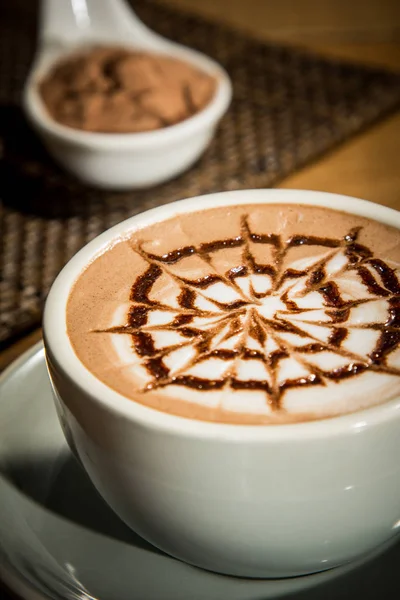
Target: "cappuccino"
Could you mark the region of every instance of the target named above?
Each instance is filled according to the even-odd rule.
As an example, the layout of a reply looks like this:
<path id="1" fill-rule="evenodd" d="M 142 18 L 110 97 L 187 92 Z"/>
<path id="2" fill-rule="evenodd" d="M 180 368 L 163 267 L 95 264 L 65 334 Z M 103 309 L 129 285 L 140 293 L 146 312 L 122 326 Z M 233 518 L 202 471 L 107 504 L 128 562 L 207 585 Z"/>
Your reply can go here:
<path id="1" fill-rule="evenodd" d="M 213 208 L 182 214 L 131 232 L 125 237 L 114 240 L 80 275 L 70 294 L 67 310 L 67 331 L 75 352 L 85 367 L 107 386 L 131 400 L 167 413 L 198 420 L 242 424 L 277 424 L 320 419 L 350 413 L 400 396 L 400 239 L 399 230 L 370 219 L 316 206 L 281 204 L 248 204 Z"/>

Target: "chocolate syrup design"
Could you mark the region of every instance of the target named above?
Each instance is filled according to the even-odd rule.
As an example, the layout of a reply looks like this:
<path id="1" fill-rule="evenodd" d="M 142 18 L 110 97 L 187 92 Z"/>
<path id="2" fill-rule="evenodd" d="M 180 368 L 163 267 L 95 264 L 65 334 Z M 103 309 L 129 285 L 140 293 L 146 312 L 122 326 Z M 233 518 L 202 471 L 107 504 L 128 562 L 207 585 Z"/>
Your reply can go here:
<path id="1" fill-rule="evenodd" d="M 108 329 L 109 333 L 131 336 L 133 351 L 146 369 L 150 380 L 144 391 L 175 385 L 202 391 L 225 389 L 262 391 L 273 410 L 284 408 L 285 390 L 307 386 L 325 386 L 329 381 L 338 382 L 368 371 L 400 376 L 400 367 L 389 362 L 393 352 L 400 347 L 400 284 L 398 274 L 389 264 L 374 256 L 370 249 L 358 242 L 360 228 L 351 229 L 342 239 L 297 235 L 284 239 L 279 235 L 252 232 L 244 215 L 239 235 L 232 238 L 178 248 L 161 256 L 144 251 L 143 242 L 131 246 L 147 263 L 147 268 L 132 285 L 130 297 L 131 304 L 126 324 Z M 352 330 L 366 329 L 377 333 L 372 349 L 364 354 L 350 350 L 346 343 Z M 350 317 L 359 306 L 377 302 L 385 304 L 386 319 L 382 322 L 364 322 Z M 206 273 L 197 279 L 188 279 L 179 274 L 174 266 L 193 256 L 200 257 Z M 239 247 L 242 261 L 223 273 L 219 272 L 213 262 L 219 251 Z M 179 293 L 173 302 L 163 302 L 152 297 L 153 289 L 163 278 L 168 278 L 178 285 Z M 315 257 L 306 261 L 306 268 L 295 267 L 305 260 L 292 263 L 287 258 L 291 250 L 300 246 L 315 247 Z M 266 375 L 248 380 L 239 374 L 239 364 L 243 361 L 256 361 Z M 293 357 L 304 373 L 294 378 L 281 378 L 280 373 L 284 359 Z M 178 368 L 172 368 L 168 358 L 184 347 L 190 347 L 193 351 Z M 315 359 L 322 353 L 340 358 L 340 366 L 325 370 Z M 159 332 L 174 332 L 179 334 L 179 341 L 165 345 L 155 342 Z M 343 290 L 346 278 L 351 277 L 361 296 L 354 300 Z M 195 366 L 210 360 L 210 377 L 197 376 L 191 372 Z M 224 362 L 222 375 L 213 377 L 212 373 L 215 360 Z M 156 313 L 165 315 L 167 322 L 152 324 L 152 318 Z M 254 276 L 263 276 L 264 290 L 255 284 Z M 228 291 L 233 300 L 222 302 L 223 294 Z M 220 294 L 210 294 L 216 285 L 220 286 Z M 260 250 L 268 260 L 260 263 Z M 315 308 L 315 292 L 320 302 Z"/>

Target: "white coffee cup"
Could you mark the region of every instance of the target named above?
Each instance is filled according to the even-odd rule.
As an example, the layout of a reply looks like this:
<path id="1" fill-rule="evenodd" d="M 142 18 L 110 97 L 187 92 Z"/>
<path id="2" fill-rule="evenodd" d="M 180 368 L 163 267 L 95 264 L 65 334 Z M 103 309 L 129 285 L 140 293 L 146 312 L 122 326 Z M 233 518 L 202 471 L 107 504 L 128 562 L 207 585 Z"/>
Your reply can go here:
<path id="1" fill-rule="evenodd" d="M 108 503 L 132 529 L 162 550 L 193 565 L 228 574 L 251 577 L 287 577 L 328 569 L 364 555 L 400 533 L 400 397 L 356 413 L 313 422 L 268 426 L 230 425 L 197 421 L 163 413 L 125 398 L 102 383 L 79 361 L 69 341 L 66 326 L 66 305 L 71 288 L 85 266 L 115 238 L 132 230 L 185 212 L 212 207 L 251 203 L 296 203 L 328 207 L 367 217 L 400 228 L 400 213 L 385 207 L 353 198 L 317 192 L 274 190 L 255 190 L 214 194 L 173 203 L 136 216 L 107 231 L 83 248 L 64 268 L 52 287 L 45 307 L 44 332 L 47 360 L 61 423 L 68 440 L 96 487 Z"/>

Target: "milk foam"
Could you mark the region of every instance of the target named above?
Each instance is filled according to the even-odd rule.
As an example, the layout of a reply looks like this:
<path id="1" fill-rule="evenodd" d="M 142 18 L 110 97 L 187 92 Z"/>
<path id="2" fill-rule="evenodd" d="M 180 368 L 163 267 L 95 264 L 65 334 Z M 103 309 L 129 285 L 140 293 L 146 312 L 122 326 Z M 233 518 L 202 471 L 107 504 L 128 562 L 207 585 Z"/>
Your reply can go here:
<path id="1" fill-rule="evenodd" d="M 98 334 L 109 345 L 110 377 L 103 377 L 110 386 L 117 376 L 125 382 L 120 389 L 136 400 L 152 405 L 152 398 L 176 414 L 187 414 L 190 407 L 197 406 L 199 411 L 212 411 L 212 419 L 230 421 L 229 414 L 240 420 L 240 415 L 252 415 L 261 422 L 290 421 L 299 418 L 321 418 L 356 410 L 400 394 L 400 357 L 398 331 L 400 285 L 399 244 L 384 261 L 368 247 L 354 222 L 396 235 L 394 230 L 373 222 L 328 210 L 302 207 L 304 212 L 342 214 L 340 235 L 319 238 L 304 229 L 303 218 L 293 234 L 293 222 L 287 232 L 277 226 L 272 230 L 265 228 L 270 219 L 265 219 L 262 230 L 256 219 L 250 224 L 246 213 L 250 207 L 243 207 L 228 237 L 207 239 L 207 245 L 190 245 L 191 238 L 182 230 L 178 246 L 171 241 L 167 252 L 145 231 L 127 243 L 132 261 L 140 264 L 129 294 L 109 312 L 108 321 Z"/>

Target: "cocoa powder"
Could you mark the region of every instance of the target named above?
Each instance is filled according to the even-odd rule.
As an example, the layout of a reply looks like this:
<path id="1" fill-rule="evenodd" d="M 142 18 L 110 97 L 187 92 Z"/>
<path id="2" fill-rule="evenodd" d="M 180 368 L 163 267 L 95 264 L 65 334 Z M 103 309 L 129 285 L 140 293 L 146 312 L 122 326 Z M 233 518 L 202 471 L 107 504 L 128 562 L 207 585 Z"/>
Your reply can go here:
<path id="1" fill-rule="evenodd" d="M 171 57 L 130 50 L 125 48 L 99 47 L 68 57 L 56 64 L 39 84 L 39 91 L 49 114 L 58 122 L 69 127 L 86 131 L 110 133 L 126 133 L 150 131 L 166 127 L 184 120 L 203 109 L 210 101 L 215 93 L 216 79 L 187 63 Z"/>

